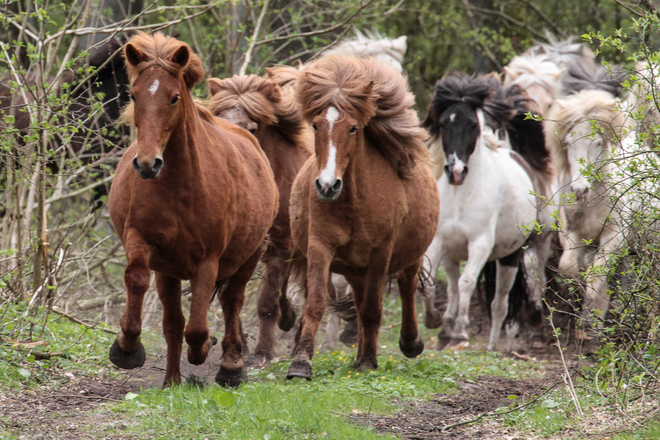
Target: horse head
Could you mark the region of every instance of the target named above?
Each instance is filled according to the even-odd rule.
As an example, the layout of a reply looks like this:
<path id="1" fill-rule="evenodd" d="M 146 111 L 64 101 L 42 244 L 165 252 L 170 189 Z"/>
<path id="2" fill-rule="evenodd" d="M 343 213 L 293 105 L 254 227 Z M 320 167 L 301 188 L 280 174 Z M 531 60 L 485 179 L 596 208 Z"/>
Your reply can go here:
<path id="1" fill-rule="evenodd" d="M 599 168 L 607 162 L 609 147 L 609 141 L 603 132 L 599 131 L 594 134 L 594 128 L 589 121 L 584 121 L 574 126 L 567 135 L 565 140 L 567 147 L 567 167 L 566 174 L 569 181 L 569 188 L 570 192 L 574 193 L 577 201 L 587 201 L 591 199 L 591 193 L 592 183 L 589 174 L 594 173 L 599 175 Z M 592 166 L 595 171 L 589 171 Z"/>
<path id="2" fill-rule="evenodd" d="M 125 47 L 124 51 L 132 84 L 130 94 L 134 108 L 134 122 L 137 129 L 137 153 L 133 160 L 133 166 L 142 179 L 156 179 L 165 165 L 163 154 L 173 134 L 178 134 L 178 127 L 182 126 L 187 109 L 192 112 L 196 111 L 188 89 L 203 77 L 204 72 L 198 57 L 192 53 L 187 45 L 169 37 L 159 34 L 152 36 L 141 34 L 132 39 Z M 163 40 L 160 46 L 153 44 L 151 40 Z M 152 53 L 152 47 L 160 47 L 159 53 Z"/>

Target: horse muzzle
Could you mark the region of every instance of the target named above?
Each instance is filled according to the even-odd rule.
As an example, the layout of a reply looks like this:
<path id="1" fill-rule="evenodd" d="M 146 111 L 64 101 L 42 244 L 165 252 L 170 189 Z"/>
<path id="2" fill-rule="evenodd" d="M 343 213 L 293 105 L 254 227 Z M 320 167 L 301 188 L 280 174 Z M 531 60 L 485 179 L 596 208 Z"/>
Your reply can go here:
<path id="1" fill-rule="evenodd" d="M 333 184 L 322 184 L 317 177 L 315 181 L 316 188 L 319 196 L 323 201 L 333 201 L 337 200 L 340 194 L 343 187 L 343 183 L 342 179 L 336 179 Z"/>
<path id="2" fill-rule="evenodd" d="M 139 161 L 137 155 L 133 160 L 133 166 L 142 180 L 143 179 L 153 179 L 157 178 L 164 165 L 164 161 L 161 157 L 157 157 L 150 161 Z"/>
<path id="3" fill-rule="evenodd" d="M 453 185 L 462 185 L 466 176 L 468 172 L 468 167 L 460 163 L 452 163 L 445 165 L 444 170 L 448 178 L 449 183 Z"/>

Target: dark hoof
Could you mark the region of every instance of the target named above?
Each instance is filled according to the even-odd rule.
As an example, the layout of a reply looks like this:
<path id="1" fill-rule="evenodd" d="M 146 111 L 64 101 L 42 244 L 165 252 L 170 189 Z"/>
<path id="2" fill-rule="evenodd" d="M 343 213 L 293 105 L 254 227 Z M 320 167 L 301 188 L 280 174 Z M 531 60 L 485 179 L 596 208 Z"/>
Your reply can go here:
<path id="1" fill-rule="evenodd" d="M 261 353 L 255 353 L 255 354 L 248 356 L 246 362 L 247 366 L 254 368 L 261 369 L 267 366 L 271 360 L 271 356 Z"/>
<path id="2" fill-rule="evenodd" d="M 140 342 L 138 348 L 133 353 L 128 353 L 122 350 L 116 340 L 110 348 L 109 356 L 110 361 L 118 367 L 124 369 L 132 369 L 141 367 L 145 364 L 146 356 L 144 346 Z"/>
<path id="3" fill-rule="evenodd" d="M 446 348 L 450 343 L 451 339 L 450 333 L 443 329 L 439 332 L 438 337 L 438 350 L 442 350 Z"/>
<path id="4" fill-rule="evenodd" d="M 432 313 L 426 313 L 424 316 L 424 323 L 427 329 L 434 329 L 439 328 L 442 324 L 442 315 L 438 312 L 436 311 Z"/>
<path id="5" fill-rule="evenodd" d="M 529 327 L 535 330 L 541 327 L 543 323 L 543 313 L 541 309 L 535 309 L 530 312 L 530 313 L 527 319 Z"/>
<path id="6" fill-rule="evenodd" d="M 220 369 L 216 375 L 215 380 L 220 386 L 231 388 L 235 388 L 244 383 L 248 381 L 245 367 L 234 370 L 230 370 L 225 368 L 221 366 Z"/>
<path id="7" fill-rule="evenodd" d="M 294 326 L 296 321 L 296 314 L 293 308 L 289 307 L 287 311 L 281 314 L 278 320 L 278 326 L 280 330 L 287 332 L 291 330 Z"/>
<path id="8" fill-rule="evenodd" d="M 370 370 L 375 370 L 379 367 L 378 366 L 377 360 L 357 360 L 354 364 L 353 366 L 354 370 L 359 371 L 357 372 L 362 372 Z"/>
<path id="9" fill-rule="evenodd" d="M 399 342 L 399 346 L 401 351 L 406 357 L 411 358 L 415 358 L 423 352 L 424 348 L 424 343 L 420 336 L 417 337 L 412 343 L 408 343 L 404 342 L 404 339 L 400 338 Z"/>
<path id="10" fill-rule="evenodd" d="M 346 323 L 344 330 L 340 333 L 339 337 L 339 341 L 345 345 L 351 347 L 357 344 L 358 340 L 358 329 L 357 320 L 353 320 Z"/>
<path id="11" fill-rule="evenodd" d="M 287 379 L 292 379 L 296 377 L 308 379 L 306 380 L 311 381 L 312 375 L 312 365 L 310 361 L 306 361 L 302 360 L 294 359 L 290 365 L 287 375 Z"/>
<path id="12" fill-rule="evenodd" d="M 218 340 L 215 336 L 210 336 L 211 345 L 214 346 L 217 344 Z"/>

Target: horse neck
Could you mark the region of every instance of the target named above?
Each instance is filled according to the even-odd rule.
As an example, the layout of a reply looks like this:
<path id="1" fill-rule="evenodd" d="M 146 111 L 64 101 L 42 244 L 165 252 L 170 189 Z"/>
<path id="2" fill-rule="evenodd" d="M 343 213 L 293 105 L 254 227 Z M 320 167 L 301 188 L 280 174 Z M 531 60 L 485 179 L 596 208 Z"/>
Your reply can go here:
<path id="1" fill-rule="evenodd" d="M 371 148 L 367 143 L 363 130 L 358 130 L 357 137 L 358 135 L 354 156 L 349 162 L 343 176 L 344 186 L 344 190 L 348 196 L 346 200 L 350 203 L 354 203 L 359 205 L 361 189 L 364 189 L 362 180 L 368 180 L 369 176 L 365 175 L 364 171 L 365 165 L 369 163 L 368 152 L 368 148 Z"/>
<path id="2" fill-rule="evenodd" d="M 172 129 L 172 134 L 163 153 L 163 158 L 166 164 L 176 164 L 172 167 L 168 167 L 173 171 L 173 176 L 188 178 L 191 176 L 201 176 L 201 170 L 199 150 L 200 141 L 200 137 L 205 134 L 202 121 L 198 115 L 197 110 L 190 94 L 186 93 L 181 95 L 184 108 L 182 117 Z"/>

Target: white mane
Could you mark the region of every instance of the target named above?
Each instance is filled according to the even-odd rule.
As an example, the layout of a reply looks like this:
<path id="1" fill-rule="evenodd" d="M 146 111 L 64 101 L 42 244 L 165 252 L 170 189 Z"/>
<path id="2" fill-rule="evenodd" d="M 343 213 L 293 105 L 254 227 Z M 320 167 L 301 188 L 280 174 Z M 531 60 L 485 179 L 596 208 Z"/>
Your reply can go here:
<path id="1" fill-rule="evenodd" d="M 371 57 L 384 64 L 390 65 L 396 68 L 401 72 L 403 59 L 407 48 L 407 36 L 402 36 L 395 39 L 384 38 L 378 33 L 367 32 L 367 36 L 356 29 L 356 37 L 350 40 L 346 40 L 330 50 L 323 52 L 323 56 L 335 54 L 339 54 L 352 57 Z"/>
<path id="2" fill-rule="evenodd" d="M 564 70 L 552 61 L 545 55 L 524 54 L 519 56 L 514 57 L 510 63 L 504 69 L 505 72 L 504 85 L 507 86 L 515 84 L 526 90 L 535 84 L 539 84 L 549 92 L 553 97 L 558 97 L 560 90 L 559 78 Z"/>

